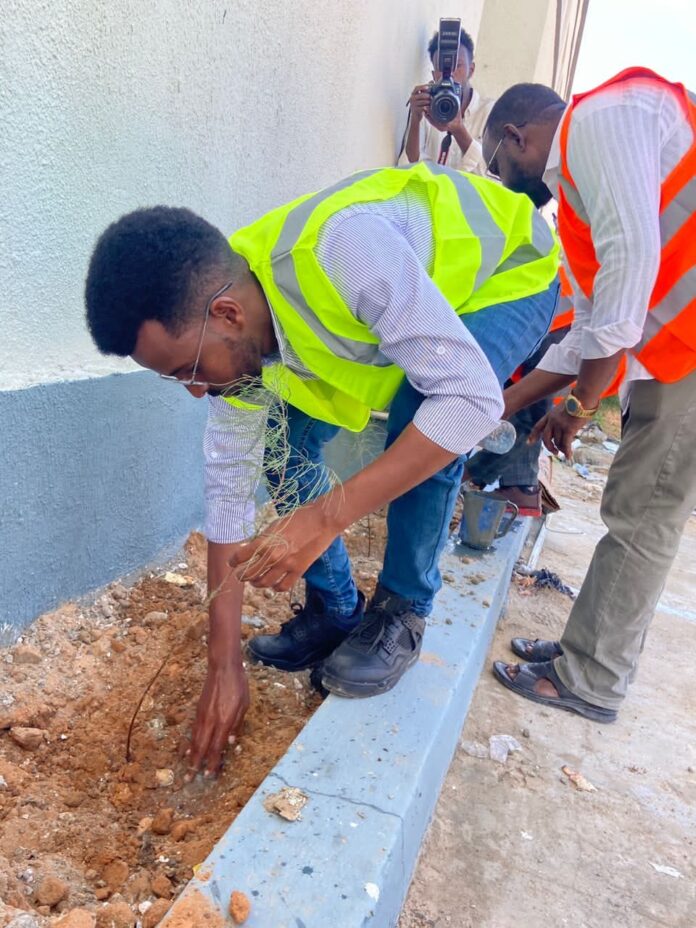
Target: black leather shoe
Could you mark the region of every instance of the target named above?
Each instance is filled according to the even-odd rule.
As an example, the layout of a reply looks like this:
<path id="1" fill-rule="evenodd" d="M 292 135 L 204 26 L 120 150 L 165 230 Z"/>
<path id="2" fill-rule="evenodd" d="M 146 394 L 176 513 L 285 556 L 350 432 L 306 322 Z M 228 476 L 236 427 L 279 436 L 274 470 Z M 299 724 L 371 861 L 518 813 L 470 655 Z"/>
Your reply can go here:
<path id="1" fill-rule="evenodd" d="M 324 688 L 335 694 L 350 698 L 364 698 L 386 692 L 394 687 L 407 670 L 418 660 L 425 627 L 425 619 L 411 611 L 409 601 L 379 586 L 362 622 L 326 660 L 321 669 L 321 680 Z"/>
<path id="2" fill-rule="evenodd" d="M 295 603 L 295 616 L 281 626 L 279 634 L 256 636 L 247 643 L 247 652 L 253 661 L 287 671 L 298 671 L 313 667 L 329 656 L 351 632 L 337 627 L 327 612 L 322 596 L 314 590 L 303 607 Z M 364 610 L 365 599 L 362 593 L 358 592 L 358 603 L 354 614 L 356 621 L 361 621 Z"/>

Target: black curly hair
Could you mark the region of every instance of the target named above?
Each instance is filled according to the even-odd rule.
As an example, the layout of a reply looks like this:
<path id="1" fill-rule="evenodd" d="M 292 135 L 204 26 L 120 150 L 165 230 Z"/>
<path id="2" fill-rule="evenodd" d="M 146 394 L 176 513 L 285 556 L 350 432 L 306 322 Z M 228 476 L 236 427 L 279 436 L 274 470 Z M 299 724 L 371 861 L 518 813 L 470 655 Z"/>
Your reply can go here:
<path id="1" fill-rule="evenodd" d="M 460 32 L 460 46 L 465 47 L 468 53 L 470 62 L 473 62 L 474 54 L 474 43 L 470 34 L 462 28 Z M 439 43 L 439 32 L 436 31 L 428 44 L 427 48 L 428 54 L 432 62 L 435 63 L 435 56 L 437 55 Z"/>
<path id="2" fill-rule="evenodd" d="M 246 262 L 232 251 L 226 239 L 218 229 L 188 209 L 157 206 L 152 208 L 140 209 L 123 216 L 107 228 L 98 239 L 90 260 L 85 287 L 86 319 L 92 337 L 101 353 L 128 356 L 134 351 L 140 327 L 147 320 L 157 320 L 175 335 L 194 314 L 202 312 L 203 289 L 226 274 L 231 280 L 247 268 Z"/>

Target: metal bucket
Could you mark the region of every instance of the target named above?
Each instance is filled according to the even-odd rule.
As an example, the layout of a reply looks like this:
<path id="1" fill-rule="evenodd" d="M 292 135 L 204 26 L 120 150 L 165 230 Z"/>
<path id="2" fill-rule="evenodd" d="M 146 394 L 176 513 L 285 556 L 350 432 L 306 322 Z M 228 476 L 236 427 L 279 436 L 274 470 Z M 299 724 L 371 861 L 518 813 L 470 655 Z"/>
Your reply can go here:
<path id="1" fill-rule="evenodd" d="M 463 493 L 463 515 L 459 531 L 459 543 L 478 550 L 489 550 L 495 540 L 507 534 L 519 513 L 518 505 L 502 499 L 498 499 L 487 493 L 472 490 Z"/>

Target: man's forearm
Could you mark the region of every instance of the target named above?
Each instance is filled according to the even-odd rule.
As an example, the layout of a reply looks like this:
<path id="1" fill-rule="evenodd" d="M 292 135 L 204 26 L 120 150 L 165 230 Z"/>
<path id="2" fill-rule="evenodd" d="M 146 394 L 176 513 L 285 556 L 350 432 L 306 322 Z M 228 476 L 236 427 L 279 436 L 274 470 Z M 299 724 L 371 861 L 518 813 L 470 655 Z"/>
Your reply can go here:
<path id="1" fill-rule="evenodd" d="M 547 396 L 555 394 L 569 385 L 576 379 L 576 375 L 561 374 L 535 369 L 516 383 L 504 390 L 503 395 L 505 406 L 504 418 L 508 419 L 522 409 Z"/>
<path id="2" fill-rule="evenodd" d="M 610 357 L 583 360 L 577 375 L 562 374 L 536 369 L 505 390 L 503 395 L 505 403 L 505 417 L 508 418 L 520 410 L 547 396 L 555 394 L 576 381 L 574 393 L 586 409 L 594 409 L 599 403 L 602 395 L 614 377 L 619 363 L 625 352 L 623 349 Z"/>
<path id="3" fill-rule="evenodd" d="M 452 134 L 458 146 L 464 155 L 466 153 L 472 144 L 473 138 L 463 123 L 455 129 L 452 130 Z"/>
<path id="4" fill-rule="evenodd" d="M 390 447 L 370 464 L 344 483 L 319 500 L 316 504 L 323 504 L 328 517 L 336 523 L 339 531 L 412 489 L 456 459 L 458 455 L 445 449 L 428 438 L 411 422 Z"/>
<path id="5" fill-rule="evenodd" d="M 593 409 L 599 405 L 602 395 L 614 378 L 619 364 L 625 353 L 625 349 L 621 349 L 613 355 L 606 357 L 586 360 L 582 361 L 573 392 L 586 409 Z"/>
<path id="6" fill-rule="evenodd" d="M 209 635 L 208 642 L 208 663 L 211 668 L 216 669 L 233 664 L 241 664 L 241 612 L 244 584 L 238 580 L 230 568 L 228 563 L 233 545 L 208 542 Z"/>
<path id="7" fill-rule="evenodd" d="M 417 163 L 420 159 L 420 121 L 415 119 L 412 114 L 409 120 L 405 149 L 406 155 L 410 163 Z"/>

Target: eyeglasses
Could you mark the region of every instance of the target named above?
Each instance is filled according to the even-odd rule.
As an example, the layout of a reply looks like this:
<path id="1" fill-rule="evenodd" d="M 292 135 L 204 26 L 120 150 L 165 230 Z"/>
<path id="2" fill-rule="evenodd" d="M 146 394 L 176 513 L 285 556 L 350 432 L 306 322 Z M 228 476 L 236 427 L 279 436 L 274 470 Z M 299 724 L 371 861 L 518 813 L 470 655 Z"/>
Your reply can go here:
<path id="1" fill-rule="evenodd" d="M 498 171 L 491 170 L 491 166 L 494 162 L 497 154 L 506 136 L 504 132 L 496 146 L 493 153 L 486 166 L 486 176 L 496 180 L 500 180 L 500 176 Z M 527 125 L 527 121 L 513 127 L 518 130 Z"/>
<path id="2" fill-rule="evenodd" d="M 495 148 L 493 154 L 486 165 L 486 176 L 495 179 L 499 179 L 499 174 L 491 170 L 491 166 L 495 160 L 496 156 L 505 136 L 503 135 L 500 139 Z"/>
<path id="3" fill-rule="evenodd" d="M 205 309 L 203 324 L 201 330 L 195 361 L 192 368 L 191 377 L 187 379 L 183 379 L 173 375 L 159 374 L 160 378 L 171 382 L 175 382 L 187 387 L 194 386 L 211 386 L 207 381 L 200 381 L 195 379 L 203 344 L 211 307 L 214 301 L 230 288 L 235 281 L 230 281 L 211 296 L 207 302 Z"/>

